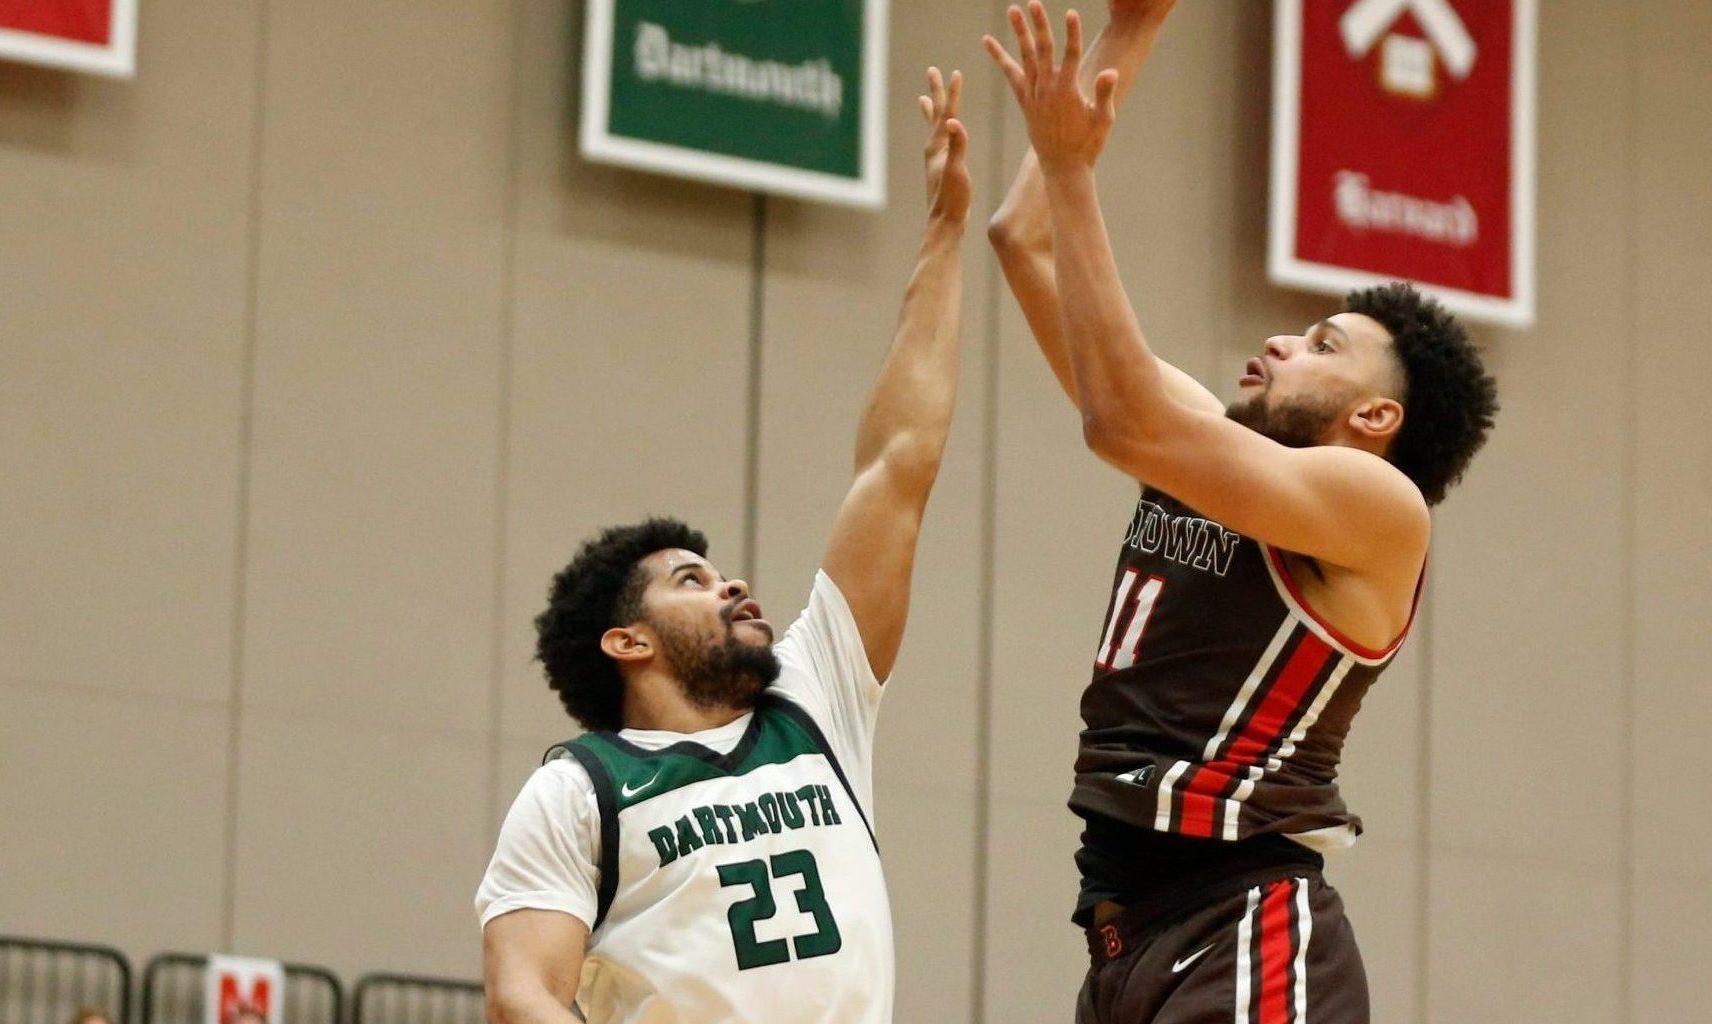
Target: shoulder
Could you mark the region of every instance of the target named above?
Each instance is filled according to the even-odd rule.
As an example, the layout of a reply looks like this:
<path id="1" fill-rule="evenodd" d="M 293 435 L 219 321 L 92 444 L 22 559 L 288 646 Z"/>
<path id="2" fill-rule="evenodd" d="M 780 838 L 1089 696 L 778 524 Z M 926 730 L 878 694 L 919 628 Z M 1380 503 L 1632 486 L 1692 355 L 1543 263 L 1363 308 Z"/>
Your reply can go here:
<path id="1" fill-rule="evenodd" d="M 513 814 L 524 808 L 533 808 L 538 815 L 554 817 L 564 813 L 573 813 L 594 803 L 596 796 L 595 784 L 586 768 L 573 756 L 566 754 L 547 761 L 536 768 L 525 782 L 514 805 Z"/>
<path id="2" fill-rule="evenodd" d="M 1335 492 L 1343 497 L 1344 510 L 1350 520 L 1367 529 L 1383 532 L 1400 541 L 1413 540 L 1424 553 L 1431 526 L 1429 509 L 1424 497 L 1414 482 L 1386 458 L 1361 449 L 1339 445 L 1323 445 L 1306 448 L 1285 450 L 1301 467 L 1323 480 L 1330 477 L 1338 485 Z"/>

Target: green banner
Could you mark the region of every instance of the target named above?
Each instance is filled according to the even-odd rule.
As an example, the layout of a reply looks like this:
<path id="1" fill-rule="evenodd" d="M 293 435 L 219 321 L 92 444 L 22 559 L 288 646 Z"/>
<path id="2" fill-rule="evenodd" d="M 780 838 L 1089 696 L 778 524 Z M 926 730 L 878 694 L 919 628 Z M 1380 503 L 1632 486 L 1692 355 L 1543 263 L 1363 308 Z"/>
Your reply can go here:
<path id="1" fill-rule="evenodd" d="M 743 187 L 868 206 L 883 204 L 885 0 L 589 0 L 582 134 L 582 150 L 588 158 Z"/>

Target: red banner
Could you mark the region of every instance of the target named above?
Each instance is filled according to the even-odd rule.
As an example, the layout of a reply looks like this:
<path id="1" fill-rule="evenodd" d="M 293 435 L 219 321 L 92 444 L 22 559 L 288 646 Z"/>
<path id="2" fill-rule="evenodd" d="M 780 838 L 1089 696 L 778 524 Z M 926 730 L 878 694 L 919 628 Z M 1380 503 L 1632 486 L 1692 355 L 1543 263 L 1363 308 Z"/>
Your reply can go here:
<path id="1" fill-rule="evenodd" d="M 1277 0 L 1269 270 L 1277 283 L 1333 292 L 1398 278 L 1416 281 L 1462 314 L 1520 326 L 1533 321 L 1534 143 L 1534 0 Z"/>
<path id="2" fill-rule="evenodd" d="M 136 0 L 0 0 L 0 58 L 129 78 L 134 72 L 136 21 Z"/>

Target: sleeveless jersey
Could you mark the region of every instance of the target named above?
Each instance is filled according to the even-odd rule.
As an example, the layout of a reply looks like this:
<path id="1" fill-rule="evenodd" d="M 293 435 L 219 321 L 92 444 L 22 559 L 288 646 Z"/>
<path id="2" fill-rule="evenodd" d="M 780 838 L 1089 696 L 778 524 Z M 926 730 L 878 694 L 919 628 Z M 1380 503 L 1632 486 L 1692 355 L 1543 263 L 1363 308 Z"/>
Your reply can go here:
<path id="1" fill-rule="evenodd" d="M 612 733 L 589 733 L 554 748 L 547 756 L 573 756 L 593 779 L 600 820 L 598 911 L 583 968 L 578 1002 L 590 1021 L 704 1022 L 883 1023 L 891 1019 L 892 935 L 886 887 L 871 827 L 823 733 L 806 712 L 788 698 L 765 694 L 739 744 L 726 756 L 687 740 L 650 752 Z"/>
<path id="2" fill-rule="evenodd" d="M 1367 689 L 1393 658 L 1403 636 L 1383 651 L 1357 645 L 1315 617 L 1302 599 L 1280 552 L 1207 519 L 1162 492 L 1144 488 L 1123 544 L 1090 684 L 1081 699 L 1082 730 L 1071 808 L 1084 817 L 1102 816 L 1136 829 L 1207 839 L 1238 840 L 1266 834 L 1286 835 L 1319 851 L 1353 844 L 1361 824 L 1338 795 L 1337 772 L 1345 737 Z"/>

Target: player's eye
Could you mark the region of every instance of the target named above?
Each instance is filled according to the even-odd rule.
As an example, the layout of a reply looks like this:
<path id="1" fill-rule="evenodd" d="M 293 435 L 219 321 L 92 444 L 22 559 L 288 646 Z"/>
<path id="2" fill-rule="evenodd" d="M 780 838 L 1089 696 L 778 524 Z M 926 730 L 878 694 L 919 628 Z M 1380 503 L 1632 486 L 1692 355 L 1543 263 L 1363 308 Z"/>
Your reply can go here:
<path id="1" fill-rule="evenodd" d="M 1315 343 L 1314 350 L 1317 352 L 1328 353 L 1334 350 L 1328 341 L 1321 339 Z"/>

